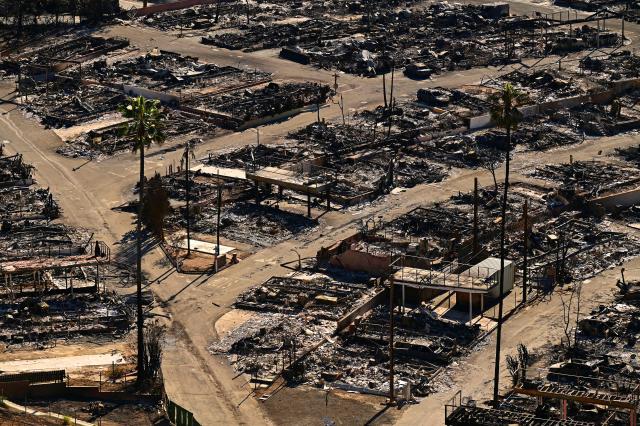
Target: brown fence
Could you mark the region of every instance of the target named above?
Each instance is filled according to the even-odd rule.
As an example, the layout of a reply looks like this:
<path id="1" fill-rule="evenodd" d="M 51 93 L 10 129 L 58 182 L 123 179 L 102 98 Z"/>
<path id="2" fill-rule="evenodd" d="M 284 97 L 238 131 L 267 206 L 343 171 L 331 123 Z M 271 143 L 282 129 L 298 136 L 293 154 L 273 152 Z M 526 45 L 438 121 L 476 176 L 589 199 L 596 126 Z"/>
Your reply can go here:
<path id="1" fill-rule="evenodd" d="M 164 401 L 164 406 L 167 418 L 171 424 L 178 426 L 200 426 L 200 423 L 197 421 L 192 413 L 179 405 L 175 403 L 165 396 Z"/>
<path id="2" fill-rule="evenodd" d="M 50 371 L 43 371 L 29 372 L 10 374 L 4 374 L 0 375 L 0 382 L 4 383 L 9 382 L 27 381 L 31 384 L 55 382 L 60 383 L 64 382 L 66 377 L 65 370 L 54 370 Z"/>

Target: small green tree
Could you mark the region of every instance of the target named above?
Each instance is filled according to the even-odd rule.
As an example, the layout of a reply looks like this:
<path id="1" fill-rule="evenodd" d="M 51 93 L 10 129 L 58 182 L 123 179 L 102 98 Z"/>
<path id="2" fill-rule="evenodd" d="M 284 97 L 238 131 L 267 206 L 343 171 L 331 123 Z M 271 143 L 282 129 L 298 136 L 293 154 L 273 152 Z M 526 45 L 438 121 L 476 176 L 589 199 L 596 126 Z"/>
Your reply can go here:
<path id="1" fill-rule="evenodd" d="M 143 211 L 142 215 L 144 223 L 155 236 L 161 240 L 164 240 L 164 220 L 171 210 L 168 191 L 163 186 L 162 178 L 157 172 L 154 177 L 149 180 L 147 184 L 147 189 L 144 194 Z"/>
<path id="2" fill-rule="evenodd" d="M 507 369 L 512 379 L 512 385 L 515 386 L 517 385 L 520 379 L 520 368 L 519 361 L 514 357 L 510 355 L 507 355 L 506 358 Z"/>
<path id="3" fill-rule="evenodd" d="M 145 336 L 145 369 L 147 372 L 147 378 L 152 381 L 155 381 L 158 377 L 160 372 L 164 341 L 165 331 L 164 327 L 156 321 L 151 323 Z"/>
<path id="4" fill-rule="evenodd" d="M 529 352 L 527 347 L 522 343 L 517 345 L 518 356 L 518 360 L 520 367 L 521 379 L 524 384 L 525 379 L 526 381 L 527 369 L 531 362 L 531 356 Z"/>
<path id="5" fill-rule="evenodd" d="M 122 129 L 122 134 L 134 137 L 133 153 L 139 152 L 139 195 L 136 231 L 137 247 L 137 334 L 137 365 L 138 371 L 137 378 L 138 384 L 142 384 L 145 378 L 144 349 L 144 342 L 143 333 L 144 323 L 142 307 L 142 233 L 143 199 L 145 191 L 145 171 L 144 156 L 145 148 L 149 147 L 154 143 L 160 144 L 166 139 L 163 130 L 163 121 L 164 117 L 160 110 L 159 101 L 146 99 L 142 97 L 129 98 L 127 103 L 119 108 L 120 113 L 129 120 Z"/>

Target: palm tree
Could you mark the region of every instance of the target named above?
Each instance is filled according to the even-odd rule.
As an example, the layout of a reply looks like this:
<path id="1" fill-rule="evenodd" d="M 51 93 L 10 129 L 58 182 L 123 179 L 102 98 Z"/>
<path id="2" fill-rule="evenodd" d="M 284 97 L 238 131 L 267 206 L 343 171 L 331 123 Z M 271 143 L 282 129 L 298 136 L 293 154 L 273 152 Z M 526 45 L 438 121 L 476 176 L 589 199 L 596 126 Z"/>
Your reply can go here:
<path id="1" fill-rule="evenodd" d="M 145 149 L 154 143 L 160 144 L 166 139 L 162 129 L 163 116 L 159 108 L 159 101 L 146 99 L 143 97 L 129 98 L 128 103 L 119 108 L 120 113 L 129 120 L 122 129 L 123 134 L 134 138 L 133 152 L 139 152 L 139 198 L 136 230 L 137 246 L 137 329 L 138 333 L 137 340 L 138 357 L 137 362 L 138 373 L 137 378 L 138 384 L 141 384 L 145 377 L 143 328 L 144 322 L 142 308 L 142 234 L 141 223 L 142 219 L 145 176 L 144 153 Z"/>
<path id="2" fill-rule="evenodd" d="M 515 88 L 510 84 L 506 83 L 501 91 L 490 97 L 490 113 L 493 123 L 497 126 L 505 129 L 507 133 L 504 190 L 501 213 L 500 261 L 499 294 L 499 303 L 495 362 L 493 402 L 496 407 L 498 401 L 500 358 L 500 354 L 503 308 L 504 274 L 503 275 L 506 252 L 505 251 L 505 236 L 507 200 L 509 184 L 511 140 L 512 136 L 512 130 L 516 129 L 518 124 L 522 118 L 522 114 L 517 108 L 526 101 L 526 95 Z"/>

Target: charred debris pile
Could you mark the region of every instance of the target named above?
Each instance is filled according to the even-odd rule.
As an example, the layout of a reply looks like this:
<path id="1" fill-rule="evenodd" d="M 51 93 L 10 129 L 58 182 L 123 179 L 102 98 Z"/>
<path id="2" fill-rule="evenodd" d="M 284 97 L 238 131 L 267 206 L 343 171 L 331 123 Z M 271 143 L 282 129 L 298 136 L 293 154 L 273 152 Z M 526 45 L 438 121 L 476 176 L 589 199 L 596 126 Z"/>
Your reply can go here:
<path id="1" fill-rule="evenodd" d="M 0 148 L 0 164 L 2 168 L 0 175 L 0 212 L 2 219 L 1 232 L 4 240 L 3 249 L 0 253 L 1 258 L 8 257 L 12 245 L 22 243 L 28 247 L 28 238 L 22 241 L 18 238 L 12 241 L 13 233 L 43 224 L 59 217 L 60 213 L 60 208 L 50 193 L 48 189 L 37 188 L 33 187 L 35 181 L 32 176 L 33 167 L 24 162 L 21 154 L 9 156 L 3 156 Z M 33 237 L 38 237 L 37 232 L 33 232 Z"/>
<path id="2" fill-rule="evenodd" d="M 108 157 L 125 152 L 131 152 L 134 145 L 134 138 L 123 134 L 122 130 L 127 123 L 119 123 L 89 131 L 66 141 L 64 145 L 56 149 L 57 153 L 65 156 L 77 158 L 78 157 L 98 160 L 104 157 Z M 163 108 L 165 120 L 165 135 L 172 145 L 171 149 L 179 149 L 187 143 L 201 142 L 203 138 L 210 138 L 221 134 L 225 131 L 219 128 L 198 115 L 169 108 Z"/>
<path id="3" fill-rule="evenodd" d="M 561 344 L 542 354 L 542 367 L 527 367 L 511 371 L 513 387 L 502 399 L 497 409 L 483 408 L 470 401 L 459 399 L 447 406 L 447 424 L 454 426 L 471 424 L 484 425 L 504 424 L 508 420 L 531 420 L 530 424 L 577 425 L 627 425 L 633 423 L 638 409 L 638 353 L 637 342 L 640 329 L 637 319 L 639 311 L 638 282 L 626 282 L 622 279 L 617 283 L 620 290 L 613 303 L 603 304 L 575 320 L 571 318 Z M 580 297 L 579 287 L 567 288 L 562 297 L 566 302 L 575 304 Z"/>
<path id="4" fill-rule="evenodd" d="M 295 23 L 253 24 L 239 31 L 218 33 L 201 38 L 203 43 L 231 49 L 253 50 L 282 48 L 281 57 L 305 64 L 311 64 L 324 68 L 336 68 L 349 73 L 371 76 L 388 72 L 392 67 L 401 68 L 411 77 L 422 78 L 445 71 L 508 63 L 528 57 L 541 57 L 551 52 L 574 51 L 596 46 L 599 38 L 600 46 L 615 45 L 618 41 L 617 34 L 598 30 L 588 26 L 575 29 L 570 33 L 542 17 L 509 16 L 508 4 L 474 5 L 453 5 L 442 1 L 423 8 L 407 9 L 377 9 L 371 13 L 356 15 L 357 19 L 347 20 L 325 17 L 315 17 Z M 535 34 L 547 30 L 544 38 Z"/>
<path id="5" fill-rule="evenodd" d="M 80 35 L 60 35 L 56 37 L 57 43 L 48 43 L 48 37 L 35 43 L 18 54 L 12 54 L 2 60 L 1 66 L 7 73 L 27 79 L 33 78 L 42 79 L 67 69 L 77 67 L 84 62 L 90 61 L 101 56 L 121 50 L 129 46 L 128 40 L 123 38 L 108 38 Z"/>
<path id="6" fill-rule="evenodd" d="M 295 238 L 309 232 L 317 226 L 318 222 L 296 210 L 287 207 L 302 201 L 294 197 L 295 193 L 276 192 L 264 184 L 257 185 L 248 178 L 244 167 L 253 164 L 253 158 L 262 155 L 277 155 L 279 150 L 263 145 L 209 157 L 203 160 L 203 164 L 194 167 L 189 177 L 189 196 L 190 202 L 189 217 L 191 229 L 198 237 L 213 236 L 219 235 L 224 244 L 230 244 L 251 251 L 255 249 L 272 246 L 288 239 Z M 172 234 L 180 234 L 187 226 L 187 179 L 185 170 L 182 166 L 176 169 L 170 166 L 170 172 L 160 178 L 170 200 L 172 208 L 166 221 L 166 229 Z M 212 162 L 215 166 L 207 166 L 208 161 Z"/>
<path id="7" fill-rule="evenodd" d="M 288 179 L 284 175 L 293 176 L 319 196 L 325 196 L 328 189 L 331 203 L 346 206 L 372 199 L 397 187 L 409 187 L 422 183 L 439 182 L 446 176 L 446 171 L 439 165 L 428 160 L 400 152 L 401 141 L 387 138 L 382 130 L 378 130 L 366 124 L 329 124 L 320 122 L 312 124 L 290 134 L 283 145 L 250 147 L 210 157 L 203 161 L 213 171 L 217 166 L 245 170 L 252 176 L 268 172 L 275 173 L 273 179 Z M 279 195 L 293 196 L 297 189 L 289 187 L 283 182 L 284 189 Z M 260 187 L 261 198 L 268 197 L 271 192 L 267 187 Z"/>
<path id="8" fill-rule="evenodd" d="M 331 280 L 328 276 L 321 275 L 300 279 L 292 277 L 272 277 L 264 283 L 240 295 L 234 304 L 234 308 L 262 312 L 271 312 L 285 314 L 294 316 L 302 312 L 320 319 L 332 321 L 337 321 L 365 298 L 365 296 L 375 294 L 375 291 L 368 282 L 352 282 Z"/>
<path id="9" fill-rule="evenodd" d="M 627 19 L 630 22 L 637 22 L 638 8 L 636 4 L 628 4 L 620 0 L 554 0 L 554 5 L 592 12 L 598 12 L 604 10 L 621 13 L 626 9 Z"/>
<path id="10" fill-rule="evenodd" d="M 232 130 L 250 127 L 294 115 L 308 108 L 319 108 L 334 94 L 328 86 L 314 83 L 273 82 L 270 74 L 255 69 L 251 70 L 200 62 L 197 58 L 155 49 L 145 55 L 132 57 L 130 53 L 96 51 L 76 39 L 78 47 L 85 46 L 87 50 L 78 52 L 79 59 L 62 62 L 65 66 L 49 68 L 48 63 L 39 63 L 41 56 L 34 54 L 28 75 L 23 68 L 17 76 L 19 90 L 18 99 L 25 111 L 36 117 L 46 126 L 58 129 L 88 125 L 89 130 L 81 129 L 80 136 L 72 136 L 58 152 L 68 156 L 93 158 L 115 154 L 130 147 L 130 140 L 118 135 L 117 107 L 123 104 L 127 96 L 141 95 L 161 101 L 166 114 L 169 141 L 179 144 L 190 138 L 207 138 L 222 133 L 221 129 Z M 102 121 L 111 121 L 101 126 Z"/>
<path id="11" fill-rule="evenodd" d="M 317 106 L 325 104 L 332 92 L 328 86 L 315 83 L 280 83 L 270 82 L 266 86 L 253 89 L 248 88 L 241 91 L 237 91 L 216 96 L 204 96 L 193 98 L 185 102 L 188 106 L 222 113 L 237 120 L 242 123 L 286 113 L 290 113 L 306 106 Z"/>
<path id="12" fill-rule="evenodd" d="M 588 56 L 580 61 L 580 68 L 592 78 L 599 80 L 607 80 L 612 81 L 640 77 L 640 59 L 629 50 L 622 50 L 603 57 L 596 57 Z"/>
<path id="13" fill-rule="evenodd" d="M 158 13 L 137 19 L 142 24 L 165 31 L 174 31 L 182 33 L 200 33 L 204 31 L 211 31 L 223 28 L 243 27 L 249 23 L 260 24 L 270 23 L 277 19 L 281 19 L 293 16 L 299 10 L 297 2 L 276 1 L 270 2 L 262 1 L 258 3 L 250 4 L 242 2 L 221 0 L 215 4 L 201 5 L 183 9 Z"/>
<path id="14" fill-rule="evenodd" d="M 527 257 L 527 276 L 532 288 L 540 292 L 549 292 L 555 285 L 586 279 L 640 254 L 640 241 L 628 231 L 627 225 L 638 221 L 637 207 L 605 209 L 597 198 L 588 193 L 527 183 L 515 182 L 511 187 L 508 206 L 506 243 L 508 258 L 513 260 L 520 269 L 524 268 L 525 246 Z M 322 249 L 334 254 L 329 257 L 319 251 L 319 259 L 327 258 L 333 266 L 347 265 L 360 271 L 380 272 L 377 265 L 402 256 L 419 259 L 429 259 L 429 267 L 436 270 L 452 261 L 467 265 L 478 259 L 500 255 L 498 224 L 500 220 L 501 193 L 500 187 L 479 188 L 477 193 L 461 193 L 443 202 L 416 208 L 388 222 L 380 221 L 372 218 L 363 223 L 357 234 L 346 239 L 336 248 Z M 371 265 L 363 268 L 362 262 L 353 263 L 353 258 L 369 258 Z M 525 200 L 527 204 L 527 234 L 524 233 Z"/>
<path id="15" fill-rule="evenodd" d="M 0 152 L 0 164 L 3 171 L 0 176 L 0 274 L 3 284 L 0 288 L 2 299 L 0 306 L 0 341 L 6 344 L 48 344 L 60 339 L 73 339 L 84 335 L 117 336 L 127 332 L 133 317 L 133 311 L 122 298 L 105 290 L 108 285 L 122 285 L 129 282 L 130 274 L 126 268 L 110 263 L 110 248 L 84 230 L 62 225 L 55 220 L 63 213 L 49 190 L 36 187 L 32 175 L 32 167 L 23 162 L 21 155 L 5 156 Z"/>
<path id="16" fill-rule="evenodd" d="M 68 77 L 89 79 L 107 85 L 123 85 L 140 87 L 160 92 L 196 96 L 209 93 L 211 87 L 215 87 L 215 93 L 219 93 L 264 82 L 270 80 L 270 74 L 257 70 L 246 70 L 229 66 L 219 66 L 215 64 L 200 62 L 197 57 L 186 56 L 168 51 L 155 49 L 145 55 L 115 61 L 104 57 L 90 63 L 82 69 L 75 68 L 64 73 Z"/>
<path id="17" fill-rule="evenodd" d="M 191 222 L 192 230 L 198 234 L 215 235 L 219 232 L 220 236 L 227 241 L 247 245 L 253 248 L 259 248 L 270 247 L 284 241 L 301 235 L 314 229 L 318 222 L 301 214 L 285 210 L 269 204 L 263 204 L 258 206 L 251 200 L 242 199 L 242 195 L 233 199 L 227 199 L 227 190 L 225 190 L 224 200 L 220 210 L 219 219 L 215 194 L 200 199 L 191 213 Z M 171 231 L 178 231 L 186 228 L 186 209 L 182 208 L 174 210 L 168 221 Z"/>
<path id="18" fill-rule="evenodd" d="M 57 79 L 50 82 L 35 82 L 30 88 L 24 88 L 28 93 L 26 102 L 23 102 L 23 108 L 37 117 L 46 127 L 60 128 L 71 127 L 102 118 L 106 114 L 115 112 L 118 106 L 124 103 L 126 97 L 124 93 L 111 87 L 92 85 L 83 85 L 80 81 L 69 79 Z"/>
<path id="19" fill-rule="evenodd" d="M 316 274 L 307 277 L 273 278 L 240 296 L 234 307 L 255 312 L 247 320 L 210 348 L 215 353 L 226 354 L 236 371 L 247 374 L 253 383 L 267 386 L 280 376 L 292 384 L 308 384 L 321 387 L 328 385 L 335 388 L 382 395 L 388 393 L 390 364 L 388 350 L 390 312 L 387 303 L 388 291 L 374 280 L 367 281 L 362 274 L 357 281 L 334 278 Z M 432 392 L 431 379 L 436 372 L 464 353 L 480 334 L 480 329 L 440 318 L 424 306 L 409 310 L 394 310 L 396 326 L 395 367 L 398 388 L 418 397 Z"/>
<path id="20" fill-rule="evenodd" d="M 402 252 L 408 255 L 428 258 L 438 262 L 457 260 L 464 262 L 474 255 L 473 238 L 475 232 L 478 236 L 476 251 L 481 250 L 483 244 L 491 244 L 496 238 L 496 226 L 500 218 L 500 194 L 492 187 L 478 188 L 477 203 L 477 221 L 474 221 L 474 193 L 461 193 L 443 202 L 423 207 L 419 207 L 388 222 L 366 224 L 366 237 L 363 241 L 368 252 Z M 537 212 L 546 208 L 542 197 L 545 193 L 543 188 L 515 182 L 509 195 L 507 218 L 508 223 L 515 223 L 521 218 L 524 201 L 528 198 L 531 212 Z M 489 248 L 489 253 L 496 255 L 495 251 Z M 476 222 L 477 228 L 473 229 Z"/>
<path id="21" fill-rule="evenodd" d="M 157 13 L 138 20 L 144 24 L 158 29 L 198 35 L 208 31 L 213 31 L 226 28 L 236 28 L 243 29 L 256 25 L 268 25 L 281 20 L 307 18 L 322 16 L 340 16 L 346 19 L 381 10 L 391 10 L 421 3 L 421 0 L 415 0 L 401 1 L 397 0 L 387 1 L 379 0 L 347 2 L 340 0 L 325 1 L 321 2 L 305 0 L 282 0 L 262 1 L 252 4 L 240 2 L 223 0 L 215 4 L 196 6 L 175 11 Z"/>
<path id="22" fill-rule="evenodd" d="M 567 191 L 582 192 L 594 197 L 622 188 L 640 181 L 640 175 L 635 168 L 605 163 L 601 161 L 577 161 L 573 162 L 554 165 L 548 165 L 537 168 L 533 171 L 532 176 L 554 182 Z"/>

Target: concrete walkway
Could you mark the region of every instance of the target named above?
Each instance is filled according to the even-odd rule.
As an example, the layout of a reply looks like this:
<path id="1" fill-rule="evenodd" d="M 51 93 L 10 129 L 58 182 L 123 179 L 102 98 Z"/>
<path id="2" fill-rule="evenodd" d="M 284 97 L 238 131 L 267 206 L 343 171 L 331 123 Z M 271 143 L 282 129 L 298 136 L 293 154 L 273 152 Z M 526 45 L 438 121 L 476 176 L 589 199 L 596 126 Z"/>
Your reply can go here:
<path id="1" fill-rule="evenodd" d="M 83 355 L 62 357 L 9 361 L 0 362 L 0 371 L 4 373 L 15 373 L 19 372 L 43 370 L 64 369 L 74 369 L 91 366 L 102 366 L 116 364 L 121 364 L 125 362 L 121 353 L 110 353 L 109 354 Z"/>

